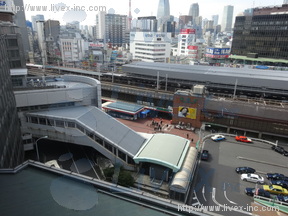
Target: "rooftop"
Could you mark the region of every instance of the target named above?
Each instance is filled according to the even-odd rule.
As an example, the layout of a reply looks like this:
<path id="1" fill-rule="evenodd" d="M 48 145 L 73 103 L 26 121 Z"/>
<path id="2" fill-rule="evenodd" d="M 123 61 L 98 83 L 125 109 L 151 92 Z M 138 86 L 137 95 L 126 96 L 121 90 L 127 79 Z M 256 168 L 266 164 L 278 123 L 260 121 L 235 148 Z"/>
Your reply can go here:
<path id="1" fill-rule="evenodd" d="M 185 158 L 187 152 L 189 147 L 190 141 L 184 138 L 177 136 L 169 134 L 154 134 L 139 151 L 134 158 L 135 163 L 144 162 L 149 162 L 171 168 L 175 172 L 179 171 Z"/>
<path id="2" fill-rule="evenodd" d="M 49 216 L 53 215 L 70 216 L 85 216 L 94 216 L 101 215 L 112 216 L 117 215 L 121 216 L 154 215 L 165 215 L 164 213 L 123 200 L 104 193 L 100 192 L 93 185 L 67 177 L 40 169 L 29 166 L 16 174 L 1 174 L 0 182 L 1 194 L 0 198 L 1 206 L 1 215 L 34 215 Z"/>
<path id="3" fill-rule="evenodd" d="M 143 106 L 135 104 L 131 104 L 122 102 L 111 102 L 113 103 L 109 103 L 105 106 L 106 105 L 101 106 L 105 109 L 106 109 L 125 112 L 131 114 L 135 114 L 143 110 L 144 108 Z"/>

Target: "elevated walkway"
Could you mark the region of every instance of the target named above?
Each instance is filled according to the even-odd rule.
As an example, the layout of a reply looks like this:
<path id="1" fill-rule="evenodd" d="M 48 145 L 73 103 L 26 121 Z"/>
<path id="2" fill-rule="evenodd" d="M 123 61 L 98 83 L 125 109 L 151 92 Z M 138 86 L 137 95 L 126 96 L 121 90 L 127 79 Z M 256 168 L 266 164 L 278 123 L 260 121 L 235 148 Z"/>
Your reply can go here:
<path id="1" fill-rule="evenodd" d="M 42 136 L 48 136 L 49 139 L 92 147 L 108 158 L 115 164 L 122 164 L 126 169 L 134 170 L 134 162 L 133 158 L 146 141 L 146 139 L 120 122 L 108 115 L 104 112 L 96 107 L 91 106 L 83 107 L 78 107 L 55 109 L 44 111 L 26 113 L 27 121 L 23 126 L 23 130 L 27 129 L 35 136 L 41 137 Z"/>

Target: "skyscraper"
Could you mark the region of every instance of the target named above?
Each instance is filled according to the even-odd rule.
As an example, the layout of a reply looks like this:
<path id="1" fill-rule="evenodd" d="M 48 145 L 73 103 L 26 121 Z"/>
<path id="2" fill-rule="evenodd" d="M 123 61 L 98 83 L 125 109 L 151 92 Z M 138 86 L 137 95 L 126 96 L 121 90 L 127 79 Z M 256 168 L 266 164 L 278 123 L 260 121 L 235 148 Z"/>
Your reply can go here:
<path id="1" fill-rule="evenodd" d="M 193 18 L 194 23 L 192 24 L 195 24 L 195 20 L 198 16 L 199 18 L 199 7 L 198 3 L 194 3 L 190 6 L 189 15 L 193 17 Z"/>
<path id="2" fill-rule="evenodd" d="M 234 6 L 230 5 L 226 5 L 228 6 L 224 6 L 224 8 L 222 20 L 221 27 L 221 31 L 230 32 L 232 31 L 232 27 L 233 17 Z"/>
<path id="3" fill-rule="evenodd" d="M 163 29 L 166 29 L 162 26 L 165 25 L 170 19 L 170 7 L 169 0 L 159 0 L 157 15 L 158 23 L 158 31 L 163 31 Z"/>
<path id="4" fill-rule="evenodd" d="M 162 18 L 170 19 L 170 7 L 169 0 L 159 0 L 158 9 L 157 16 L 158 20 L 160 18 L 164 19 Z"/>
<path id="5" fill-rule="evenodd" d="M 39 15 L 33 16 L 31 18 L 33 31 L 37 31 L 36 22 L 39 21 L 43 21 L 44 23 L 44 15 L 37 14 Z"/>
<path id="6" fill-rule="evenodd" d="M 24 10 L 18 10 L 14 17 L 15 23 L 20 29 L 20 34 L 21 32 L 23 46 L 26 57 L 26 58 L 28 57 L 28 53 L 30 50 L 30 46 L 28 37 L 28 33 L 26 23 L 26 19 Z M 14 3 L 16 7 L 20 8 L 24 8 L 23 4 L 23 0 L 14 0 Z"/>
<path id="7" fill-rule="evenodd" d="M 218 25 L 219 15 L 212 15 L 213 25 L 213 26 L 217 26 Z"/>

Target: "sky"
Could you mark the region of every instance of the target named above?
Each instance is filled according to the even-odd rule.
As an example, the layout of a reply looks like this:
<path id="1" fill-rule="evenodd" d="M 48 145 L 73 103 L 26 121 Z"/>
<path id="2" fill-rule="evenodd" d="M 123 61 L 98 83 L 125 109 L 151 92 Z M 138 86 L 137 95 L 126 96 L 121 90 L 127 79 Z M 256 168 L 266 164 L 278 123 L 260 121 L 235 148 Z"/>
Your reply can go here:
<path id="1" fill-rule="evenodd" d="M 73 21 L 73 20 L 81 22 L 80 25 L 95 25 L 95 16 L 100 8 L 105 6 L 107 11 L 118 14 L 128 15 L 129 9 L 129 0 L 81 0 L 83 1 L 75 0 L 61 0 L 63 1 L 55 0 L 44 1 L 34 0 L 23 0 L 26 19 L 31 21 L 31 16 L 38 14 L 44 14 L 45 20 L 52 19 L 59 20 L 62 25 L 65 25 L 67 21 Z M 176 17 L 183 15 L 188 15 L 190 4 L 198 2 L 199 6 L 200 16 L 201 16 L 210 20 L 212 15 L 219 15 L 219 23 L 220 25 L 224 6 L 229 5 L 234 5 L 234 17 L 248 8 L 278 5 L 282 4 L 284 0 L 210 0 L 193 1 L 189 0 L 170 0 L 170 13 Z M 132 0 L 132 17 L 136 18 L 139 16 L 157 16 L 158 0 Z M 85 7 L 85 11 L 75 11 L 71 10 L 74 6 Z M 32 6 L 47 6 L 48 11 L 44 11 L 46 8 L 38 8 L 40 11 L 34 11 L 37 9 Z M 59 9 L 61 5 L 63 9 Z"/>

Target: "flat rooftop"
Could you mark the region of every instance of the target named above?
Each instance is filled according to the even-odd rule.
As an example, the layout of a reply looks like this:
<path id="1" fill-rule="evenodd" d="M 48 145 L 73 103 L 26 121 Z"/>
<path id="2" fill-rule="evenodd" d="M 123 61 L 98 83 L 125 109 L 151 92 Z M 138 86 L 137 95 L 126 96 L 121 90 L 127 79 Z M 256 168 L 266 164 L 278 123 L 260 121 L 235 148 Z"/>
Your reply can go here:
<path id="1" fill-rule="evenodd" d="M 134 158 L 135 163 L 143 162 L 154 163 L 166 167 L 170 168 L 175 172 L 179 171 L 185 158 L 190 144 L 190 140 L 177 136 L 169 134 L 154 134 L 143 146 L 139 151 Z"/>
<path id="2" fill-rule="evenodd" d="M 107 105 L 102 105 L 102 108 L 106 109 L 111 110 L 122 112 L 130 114 L 136 114 L 144 109 L 144 106 L 139 105 L 135 104 L 126 103 L 122 102 L 109 102 L 111 103 L 107 103 Z"/>
<path id="3" fill-rule="evenodd" d="M 116 216 L 114 215 L 120 216 L 155 215 L 164 216 L 165 214 L 152 209 L 129 202 L 100 192 L 91 184 L 84 183 L 77 180 L 37 168 L 28 166 L 16 174 L 1 174 L 0 181 L 0 186 L 1 194 L 0 198 L 1 208 L 1 215 L 33 215 L 50 216 L 54 215 L 69 216 Z"/>

